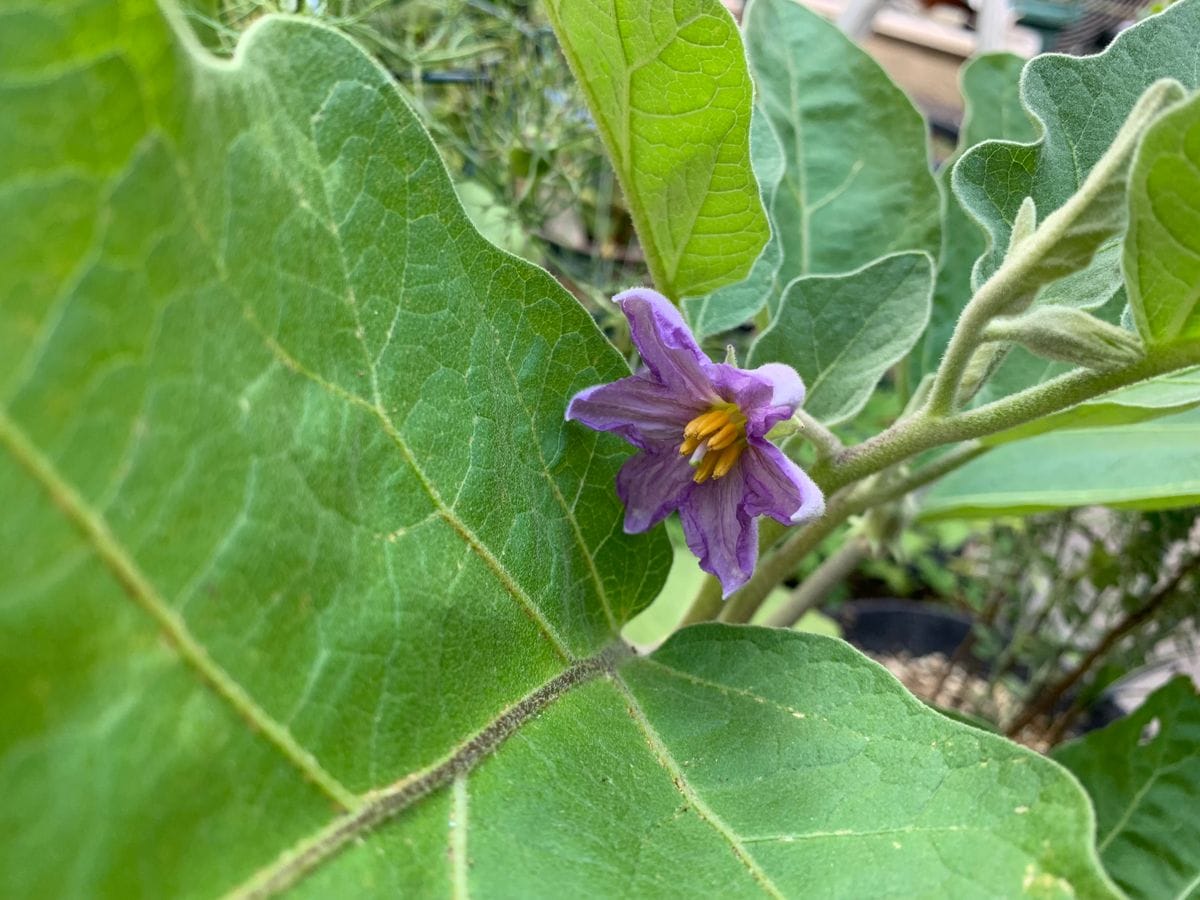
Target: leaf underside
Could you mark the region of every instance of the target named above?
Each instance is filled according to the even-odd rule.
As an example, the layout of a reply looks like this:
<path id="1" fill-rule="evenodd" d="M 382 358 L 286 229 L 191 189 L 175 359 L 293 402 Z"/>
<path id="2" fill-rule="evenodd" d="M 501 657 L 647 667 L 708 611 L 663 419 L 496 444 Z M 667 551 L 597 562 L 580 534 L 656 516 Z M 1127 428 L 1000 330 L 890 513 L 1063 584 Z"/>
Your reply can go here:
<path id="1" fill-rule="evenodd" d="M 1092 505 L 1139 509 L 1165 509 L 1200 504 L 1200 458 L 1195 451 L 1200 444 L 1200 410 L 1193 410 L 1145 422 L 1084 430 L 1064 429 L 1004 444 L 942 479 L 922 497 L 922 515 L 927 518 L 974 517 L 1016 514 Z"/>

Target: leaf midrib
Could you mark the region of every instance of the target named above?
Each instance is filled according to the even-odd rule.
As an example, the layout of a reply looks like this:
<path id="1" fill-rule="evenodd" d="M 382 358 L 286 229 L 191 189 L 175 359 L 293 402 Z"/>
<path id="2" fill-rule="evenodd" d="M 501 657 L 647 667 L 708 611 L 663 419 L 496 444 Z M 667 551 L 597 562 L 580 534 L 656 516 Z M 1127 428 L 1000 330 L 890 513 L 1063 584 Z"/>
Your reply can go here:
<path id="1" fill-rule="evenodd" d="M 158 624 L 182 658 L 255 730 L 259 732 L 302 774 L 342 808 L 352 810 L 360 806 L 360 798 L 322 767 L 314 755 L 299 744 L 285 727 L 266 712 L 235 679 L 212 659 L 205 648 L 190 632 L 185 623 L 167 603 L 113 533 L 104 517 L 93 509 L 42 453 L 19 425 L 0 408 L 0 443 L 44 491 L 70 522 L 82 533 L 101 562 L 132 600 Z"/>

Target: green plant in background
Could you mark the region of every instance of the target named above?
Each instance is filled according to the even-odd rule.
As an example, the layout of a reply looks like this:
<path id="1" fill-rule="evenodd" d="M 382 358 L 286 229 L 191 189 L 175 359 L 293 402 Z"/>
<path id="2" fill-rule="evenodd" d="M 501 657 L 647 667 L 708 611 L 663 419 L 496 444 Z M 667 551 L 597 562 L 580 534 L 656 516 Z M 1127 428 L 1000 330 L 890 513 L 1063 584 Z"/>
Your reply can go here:
<path id="1" fill-rule="evenodd" d="M 167 0 L 87 0 L 73 5 L 0 9 L 0 133 L 20 137 L 0 144 L 0 543 L 11 549 L 0 569 L 0 886 L 11 896 L 269 894 L 871 896 L 885 886 L 915 896 L 1116 896 L 1155 855 L 1117 815 L 1130 783 L 1086 777 L 1094 801 L 1059 764 L 1003 737 L 944 718 L 845 642 L 791 628 L 846 564 L 845 547 L 902 545 L 911 522 L 1107 503 L 1157 510 L 1195 503 L 1200 310 L 1195 289 L 1200 0 L 1182 0 L 1096 58 L 1039 57 L 1023 69 L 1019 99 L 1037 135 L 984 125 L 948 178 L 957 213 L 928 167 L 921 117 L 872 62 L 822 20 L 787 0 L 755 0 L 740 32 L 716 1 L 552 5 L 546 12 L 618 180 L 651 278 L 708 338 L 740 323 L 743 360 L 805 374 L 810 406 L 768 437 L 803 462 L 827 500 L 821 519 L 763 528 L 758 568 L 726 604 L 710 578 L 685 602 L 687 622 L 656 649 L 634 653 L 621 632 L 661 594 L 674 554 L 663 529 L 626 535 L 614 481 L 631 454 L 621 439 L 563 422 L 570 397 L 631 373 L 588 309 L 544 270 L 489 243 L 463 209 L 454 185 L 480 184 L 511 217 L 474 213 L 498 240 L 516 239 L 585 295 L 626 274 L 604 265 L 624 247 L 586 123 L 569 94 L 534 19 L 475 2 L 463 29 L 427 5 L 306 4 L 281 17 L 258 6 L 182 9 Z M 551 253 L 550 214 L 592 189 L 594 214 L 584 213 L 588 289 Z M 780 501 L 782 488 L 744 483 L 709 521 L 706 541 L 744 535 L 743 497 Z M 702 360 L 683 323 L 661 321 L 665 359 L 690 359 L 714 386 L 731 371 Z M 1188 614 L 1136 582 L 1113 593 L 1165 629 Z M 1094 774 L 1096 757 L 1131 754 L 1125 733 L 1081 747 L 1071 768 Z M 693 381 L 690 403 L 717 403 L 737 438 L 745 409 Z M 526 49 L 519 91 L 498 74 L 501 45 Z M 486 83 L 499 127 L 486 130 L 467 100 Z M 435 87 L 425 75 L 452 62 L 471 83 Z M 736 466 L 694 489 L 727 489 L 746 473 Z M 1173 886 L 1197 877 L 1195 859 L 1181 854 Z M 905 377 L 880 401 L 878 383 L 890 367 Z M 982 245 L 945 237 L 954 216 Z M 771 394 L 753 396 L 755 411 L 795 404 Z M 811 551 L 848 533 L 819 563 Z"/>

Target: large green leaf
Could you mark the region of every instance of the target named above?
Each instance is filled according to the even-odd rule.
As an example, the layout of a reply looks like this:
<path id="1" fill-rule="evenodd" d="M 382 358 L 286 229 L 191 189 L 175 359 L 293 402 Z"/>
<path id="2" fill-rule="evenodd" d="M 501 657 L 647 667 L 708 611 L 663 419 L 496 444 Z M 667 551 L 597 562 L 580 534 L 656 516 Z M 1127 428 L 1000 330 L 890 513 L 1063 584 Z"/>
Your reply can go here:
<path id="1" fill-rule="evenodd" d="M 1092 847 L 1087 798 L 1053 762 L 929 712 L 881 669 L 840 642 L 760 629 L 709 626 L 681 633 L 651 660 L 631 658 L 614 640 L 616 628 L 657 592 L 669 552 L 661 536 L 624 537 L 611 483 L 623 445 L 561 421 L 571 391 L 628 371 L 583 310 L 544 273 L 491 247 L 470 225 L 427 137 L 382 70 L 343 36 L 305 20 L 263 17 L 246 34 L 233 61 L 216 60 L 170 30 L 149 0 L 98 0 L 69 7 L 27 6 L 1 17 L 0 134 L 29 136 L 0 144 L 0 497 L 0 720 L 0 894 L 9 897 L 209 895 L 296 883 L 307 895 L 864 894 L 891 883 L 925 896 L 1110 894 Z"/>
<path id="2" fill-rule="evenodd" d="M 773 226 L 771 237 L 745 278 L 739 282 L 724 287 L 702 297 L 685 299 L 683 308 L 697 337 L 702 339 L 733 328 L 747 321 L 764 307 L 769 297 L 778 295 L 780 288 L 778 277 L 782 256 L 781 236 Z M 752 119 L 751 136 L 751 152 L 755 174 L 758 180 L 764 206 L 769 210 L 785 171 L 782 147 L 761 107 L 756 106 Z"/>
<path id="3" fill-rule="evenodd" d="M 1075 773 L 1086 788 L 1095 804 L 1099 846 L 1104 864 L 1115 881 L 1134 899 L 1195 898 L 1200 887 L 1200 696 L 1190 677 L 1178 676 L 1151 695 L 1135 713 L 1101 730 L 1058 748 L 1053 757 Z"/>
<path id="4" fill-rule="evenodd" d="M 990 516 L 1090 505 L 1145 509 L 1172 508 L 1200 503 L 1200 410 L 1195 410 L 1138 424 L 1081 430 L 1056 431 L 1002 445 L 942 479 L 922 499 L 922 515 L 928 518 Z"/>
<path id="5" fill-rule="evenodd" d="M 781 360 L 796 369 L 806 384 L 805 410 L 827 424 L 835 424 L 853 417 L 864 406 L 885 370 L 909 353 L 928 321 L 933 279 L 933 261 L 923 251 L 890 255 L 847 275 L 814 275 L 795 279 L 786 287 L 777 317 L 751 347 L 748 362 L 752 365 Z"/>
<path id="6" fill-rule="evenodd" d="M 749 136 L 753 90 L 737 25 L 718 0 L 678 0 L 667 5 L 646 0 L 625 0 L 604 4 L 551 0 L 545 5 L 566 57 L 581 84 L 627 200 L 657 289 L 674 300 L 702 295 L 745 276 L 769 237 L 769 228 L 751 166 Z"/>
<path id="7" fill-rule="evenodd" d="M 981 223 L 989 234 L 989 251 L 979 260 L 976 283 L 997 269 L 1008 247 L 1012 223 L 1023 200 L 1032 196 L 1040 223 L 1062 207 L 1080 188 L 1112 143 L 1139 99 L 1155 81 L 1171 77 L 1190 90 L 1200 86 L 1200 72 L 1194 65 L 1196 33 L 1200 32 L 1200 1 L 1182 0 L 1124 33 L 1102 54 L 1091 57 L 1048 55 L 1035 58 L 1025 68 L 1021 84 L 1022 101 L 1042 125 L 1043 137 L 1031 144 L 989 140 L 966 153 L 954 167 L 953 185 L 964 205 Z M 1092 298 L 1101 303 L 1120 286 L 1115 253 L 1105 248 L 1124 227 L 1123 203 L 1108 202 L 1119 198 L 1128 167 L 1127 157 L 1113 171 L 1118 181 L 1092 198 L 1092 220 L 1111 219 L 1103 228 L 1093 228 L 1081 221 L 1077 234 L 1082 252 L 1101 250 L 1095 266 L 1107 272 L 1107 290 Z M 1087 280 L 1088 290 L 1096 292 L 1097 280 Z M 1068 245 L 1054 248 L 1060 255 Z"/>
<path id="8" fill-rule="evenodd" d="M 972 294 L 971 272 L 975 262 L 986 249 L 984 232 L 976 221 L 969 216 L 949 186 L 954 158 L 944 163 L 937 175 L 944 206 L 942 242 L 929 326 L 914 354 L 912 376 L 914 385 L 923 374 L 936 368 L 960 314 Z M 965 107 L 963 126 L 959 137 L 958 154 L 987 139 L 1029 141 L 1036 137 L 1035 127 L 1019 98 L 1019 77 L 1025 60 L 1007 52 L 976 56 L 960 70 L 960 87 Z"/>
<path id="9" fill-rule="evenodd" d="M 939 194 L 928 164 L 925 123 L 909 99 L 890 80 L 877 63 L 826 20 L 791 0 L 753 0 L 745 14 L 745 40 L 762 106 L 781 141 L 787 165 L 785 177 L 771 209 L 772 223 L 782 242 L 783 258 L 777 281 L 781 287 L 799 275 L 836 273 L 857 269 L 893 251 L 923 250 L 936 257 L 939 246 Z"/>
<path id="10" fill-rule="evenodd" d="M 1082 791 L 1053 763 L 1007 741 L 945 719 L 905 693 L 887 672 L 835 639 L 780 630 L 713 624 L 682 630 L 648 659 L 627 660 L 614 672 L 562 695 L 466 778 L 328 862 L 306 886 L 315 897 L 337 893 L 352 883 L 395 892 L 497 896 L 872 896 L 889 884 L 914 897 L 1113 896 L 1085 836 L 1093 821 Z M 286 859 L 259 882 L 286 873 Z"/>
<path id="11" fill-rule="evenodd" d="M 1125 242 L 1124 258 L 1131 306 L 1139 330 L 1148 343 L 1167 343 L 1180 340 L 1200 340 L 1200 93 L 1163 117 L 1149 130 L 1139 149 L 1130 182 L 1130 223 Z"/>
<path id="12" fill-rule="evenodd" d="M 615 628 L 654 596 L 670 559 L 664 537 L 625 537 L 612 482 L 625 445 L 562 422 L 571 392 L 629 371 L 584 310 L 546 274 L 495 249 L 470 227 L 429 139 L 379 67 L 338 33 L 296 20 L 265 19 L 249 32 L 232 64 L 172 40 L 153 3 L 100 0 L 71 11 L 36 5 L 5 14 L 0 32 L 21 35 L 20 52 L 1 56 L 0 133 L 24 138 L 0 142 L 0 341 L 0 541 L 0 707 L 3 895 L 214 893 L 229 886 L 367 791 L 429 764 L 576 659 L 608 645 Z"/>

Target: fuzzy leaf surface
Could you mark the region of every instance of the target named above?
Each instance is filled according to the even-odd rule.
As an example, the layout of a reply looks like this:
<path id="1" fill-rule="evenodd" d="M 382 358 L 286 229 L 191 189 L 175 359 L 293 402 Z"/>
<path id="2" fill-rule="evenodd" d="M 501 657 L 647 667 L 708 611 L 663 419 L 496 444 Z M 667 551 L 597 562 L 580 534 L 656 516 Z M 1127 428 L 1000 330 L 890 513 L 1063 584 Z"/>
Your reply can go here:
<path id="1" fill-rule="evenodd" d="M 1139 99 L 1157 80 L 1173 79 L 1191 91 L 1200 85 L 1200 72 L 1195 65 L 1195 35 L 1200 27 L 1200 1 L 1184 0 L 1122 33 L 1104 53 L 1085 58 L 1051 54 L 1035 58 L 1024 69 L 1021 84 L 1021 100 L 1042 128 L 1041 138 L 1031 143 L 988 141 L 967 152 L 954 167 L 953 186 L 963 204 L 988 232 L 989 250 L 979 259 L 975 279 L 977 285 L 999 267 L 1009 243 L 1011 225 L 1024 198 L 1032 197 L 1041 223 L 1075 194 L 1112 143 Z M 1089 229 L 1081 222 L 1080 247 L 1093 243 L 1100 254 L 1094 265 L 1108 272 L 1108 291 L 1092 298 L 1099 305 L 1121 285 L 1113 254 L 1103 252 L 1125 228 L 1122 210 L 1104 199 L 1117 194 L 1099 194 L 1101 218 L 1113 220 L 1101 229 Z M 1089 289 L 1095 290 L 1096 282 L 1088 281 Z"/>
<path id="2" fill-rule="evenodd" d="M 920 337 L 928 320 L 933 282 L 933 262 L 925 252 L 914 252 L 889 255 L 859 270 L 842 275 L 813 275 L 794 279 L 783 293 L 779 311 L 770 327 L 752 345 L 748 362 L 752 366 L 775 361 L 789 364 L 801 375 L 807 389 L 804 405 L 806 411 L 828 425 L 846 421 L 862 409 L 885 370 L 905 356 Z"/>
<path id="3" fill-rule="evenodd" d="M 0 253 L 0 534 L 10 548 L 0 569 L 1 744 L 3 895 L 221 893 L 365 791 L 428 765 L 577 658 L 595 654 L 662 583 L 671 553 L 663 535 L 624 536 L 613 482 L 625 445 L 562 422 L 571 392 L 629 372 L 583 309 L 544 272 L 494 249 L 468 223 L 430 141 L 383 71 L 341 34 L 300 20 L 266 18 L 247 33 L 233 61 L 220 61 L 171 32 L 155 4 L 131 1 L 65 10 L 41 5 L 6 14 L 2 31 L 23 36 L 20 53 L 4 53 L 0 131 L 25 137 L 3 142 Z"/>
<path id="4" fill-rule="evenodd" d="M 963 308 L 972 295 L 971 273 L 975 262 L 986 248 L 985 235 L 979 224 L 966 213 L 950 186 L 950 177 L 956 158 L 974 145 L 989 139 L 1028 141 L 1036 137 L 1035 127 L 1019 98 L 1019 75 L 1026 60 L 1009 53 L 991 53 L 974 57 L 965 64 L 960 73 L 960 84 L 965 108 L 963 125 L 955 158 L 946 161 L 938 171 L 937 178 L 943 195 L 944 217 L 936 283 L 929 325 L 913 356 L 912 383 L 918 382 L 921 376 L 936 369 Z"/>
<path id="5" fill-rule="evenodd" d="M 584 310 L 545 273 L 492 247 L 470 225 L 428 138 L 382 69 L 347 38 L 308 19 L 262 17 L 244 36 L 233 61 L 213 59 L 151 2 L 100 0 L 67 8 L 35 5 L 4 13 L 0 84 L 0 132 L 23 137 L 0 145 L 0 497 L 0 686 L 0 894 L 7 896 L 210 896 L 287 886 L 314 897 L 672 893 L 683 896 L 866 892 L 900 875 L 922 896 L 1109 895 L 1093 849 L 1087 798 L 1055 763 L 928 711 L 883 670 L 836 640 L 718 624 L 683 632 L 647 660 L 614 648 L 615 630 L 660 589 L 670 553 L 664 535 L 625 537 L 611 481 L 627 449 L 561 419 L 572 391 L 628 372 Z"/>
<path id="6" fill-rule="evenodd" d="M 1129 184 L 1130 225 L 1125 242 L 1124 262 L 1128 281 L 1129 302 L 1139 331 L 1150 345 L 1185 340 L 1200 341 L 1200 92 L 1174 110 L 1167 113 L 1149 130 L 1141 144 Z"/>

